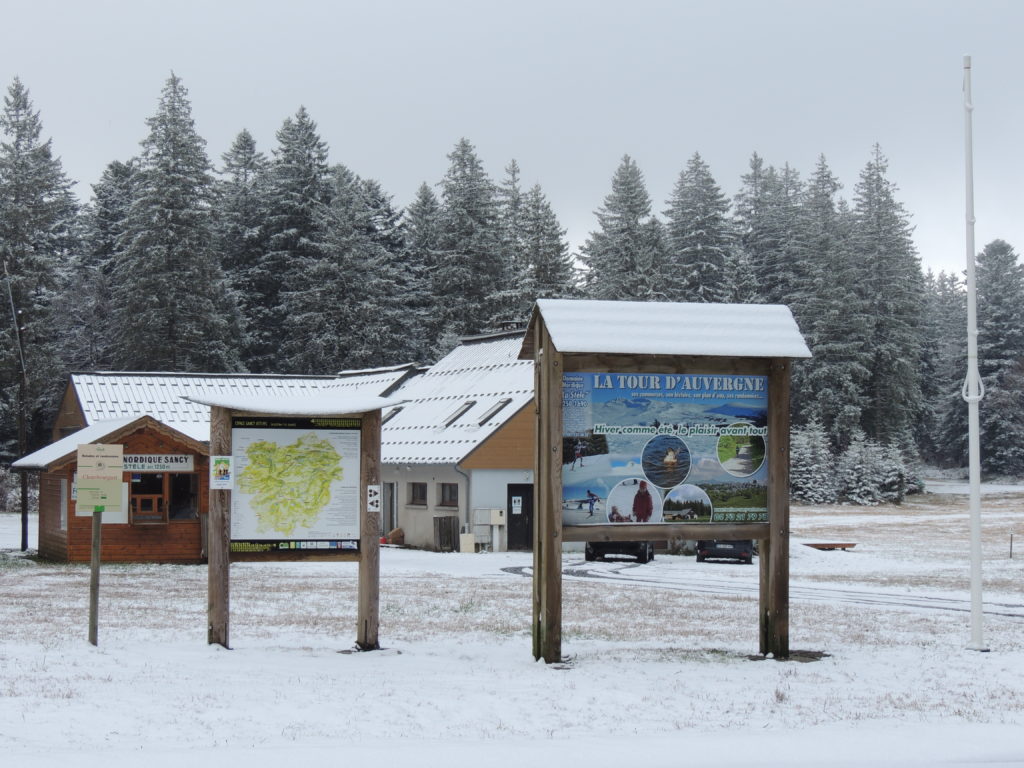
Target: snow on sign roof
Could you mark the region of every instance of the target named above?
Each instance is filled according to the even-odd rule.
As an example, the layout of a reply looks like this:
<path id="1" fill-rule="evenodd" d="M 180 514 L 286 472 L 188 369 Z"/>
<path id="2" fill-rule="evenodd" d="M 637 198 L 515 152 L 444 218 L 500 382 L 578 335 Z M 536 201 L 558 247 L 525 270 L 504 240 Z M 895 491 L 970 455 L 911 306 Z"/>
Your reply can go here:
<path id="1" fill-rule="evenodd" d="M 524 359 L 533 359 L 538 322 L 542 317 L 555 348 L 561 353 L 590 353 L 775 358 L 809 358 L 811 354 L 788 307 L 781 305 L 642 302 L 540 299 L 537 303 L 519 356 Z"/>
<path id="2" fill-rule="evenodd" d="M 343 390 L 324 390 L 297 396 L 293 394 L 252 394 L 230 393 L 186 396 L 187 400 L 209 406 L 217 406 L 239 411 L 292 416 L 327 416 L 362 413 L 397 405 L 405 401 L 400 398 L 385 398 L 374 395 Z"/>

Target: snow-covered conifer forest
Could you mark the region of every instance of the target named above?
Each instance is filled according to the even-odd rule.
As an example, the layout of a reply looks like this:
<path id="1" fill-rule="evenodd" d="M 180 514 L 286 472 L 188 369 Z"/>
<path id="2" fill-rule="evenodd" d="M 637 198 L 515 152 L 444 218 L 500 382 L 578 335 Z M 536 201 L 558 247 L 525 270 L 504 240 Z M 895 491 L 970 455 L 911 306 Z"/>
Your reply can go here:
<path id="1" fill-rule="evenodd" d="M 88 200 L 77 199 L 59 161 L 59 137 L 49 139 L 26 84 L 15 78 L 6 91 L 0 121 L 0 248 L 18 324 L 6 309 L 0 315 L 0 460 L 44 443 L 68 371 L 101 369 L 315 374 L 439 358 L 462 337 L 524 320 L 538 296 L 662 301 L 783 303 L 791 308 L 814 356 L 793 366 L 794 493 L 818 504 L 841 498 L 859 503 L 890 503 L 914 488 L 911 466 L 919 461 L 961 467 L 966 459 L 966 408 L 960 396 L 966 353 L 966 297 L 962 275 L 924 273 L 912 240 L 912 213 L 902 206 L 881 147 L 868 148 L 861 176 L 844 186 L 823 158 L 804 171 L 752 155 L 734 198 L 726 196 L 699 153 L 693 153 L 667 201 L 651 200 L 642 171 L 628 155 L 610 173 L 610 186 L 584 245 L 574 253 L 541 185 L 524 188 L 514 159 L 494 178 L 465 137 L 454 142 L 446 175 L 400 193 L 413 201 L 402 210 L 379 182 L 354 173 L 332 155 L 304 107 L 283 120 L 274 146 L 261 148 L 244 129 L 221 158 L 211 158 L 195 127 L 187 89 L 173 74 L 158 96 L 144 141 L 110 161 Z M 1024 475 L 1024 272 L 1012 245 L 997 239 L 984 247 L 977 260 L 981 369 L 987 395 L 981 406 L 984 470 L 991 475 Z M 20 442 L 17 416 L 24 401 L 28 424 Z"/>

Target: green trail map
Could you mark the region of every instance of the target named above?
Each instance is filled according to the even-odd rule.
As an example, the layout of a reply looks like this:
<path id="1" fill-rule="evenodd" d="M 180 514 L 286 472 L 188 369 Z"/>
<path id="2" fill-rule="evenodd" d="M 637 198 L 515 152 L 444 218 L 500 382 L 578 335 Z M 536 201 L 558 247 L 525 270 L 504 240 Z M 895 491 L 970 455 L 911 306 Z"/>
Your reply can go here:
<path id="1" fill-rule="evenodd" d="M 245 450 L 249 463 L 239 477 L 240 491 L 254 495 L 251 503 L 256 515 L 258 533 L 273 532 L 289 537 L 299 528 L 309 528 L 314 524 L 330 499 L 330 484 L 343 478 L 340 455 L 329 442 L 310 433 L 301 436 L 294 443 L 283 445 L 262 440 L 253 443 Z"/>
<path id="2" fill-rule="evenodd" d="M 284 548 L 286 542 L 298 542 L 301 547 L 342 547 L 342 542 L 359 540 L 360 423 L 358 419 L 291 417 L 235 417 L 232 426 L 232 453 L 235 466 L 236 482 L 231 501 L 231 541 L 269 542 Z"/>

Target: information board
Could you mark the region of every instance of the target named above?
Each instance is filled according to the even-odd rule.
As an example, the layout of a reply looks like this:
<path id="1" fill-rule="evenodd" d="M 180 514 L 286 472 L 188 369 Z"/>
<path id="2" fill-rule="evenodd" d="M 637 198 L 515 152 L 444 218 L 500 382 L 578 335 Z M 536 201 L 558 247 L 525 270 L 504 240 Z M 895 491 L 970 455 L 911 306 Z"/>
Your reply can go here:
<path id="1" fill-rule="evenodd" d="M 563 526 L 616 523 L 739 523 L 768 521 L 768 462 L 767 457 L 768 377 L 755 375 L 653 374 L 578 372 L 562 374 L 563 435 L 562 440 L 562 508 Z"/>
<path id="2" fill-rule="evenodd" d="M 360 536 L 360 420 L 356 418 L 281 417 L 233 417 L 232 422 L 232 464 L 233 484 L 231 518 L 231 551 L 268 551 L 274 549 L 357 549 Z"/>

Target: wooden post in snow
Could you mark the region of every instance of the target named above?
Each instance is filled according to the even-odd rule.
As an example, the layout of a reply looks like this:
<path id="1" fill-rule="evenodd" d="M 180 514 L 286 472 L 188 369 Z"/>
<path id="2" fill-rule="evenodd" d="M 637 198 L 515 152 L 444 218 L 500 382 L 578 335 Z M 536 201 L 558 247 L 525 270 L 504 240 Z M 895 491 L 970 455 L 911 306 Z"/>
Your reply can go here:
<path id="1" fill-rule="evenodd" d="M 229 615 L 230 517 L 231 491 L 211 489 L 207 525 L 208 569 L 208 643 L 229 648 Z M 210 456 L 231 454 L 231 421 L 229 408 L 212 406 L 210 418 Z"/>
<path id="2" fill-rule="evenodd" d="M 768 385 L 768 439 L 769 461 L 768 494 L 769 532 L 767 552 L 761 552 L 761 652 L 783 658 L 789 656 L 789 431 L 790 362 L 784 359 L 776 359 L 771 362 Z"/>
<path id="3" fill-rule="evenodd" d="M 360 489 L 361 493 L 360 552 L 359 565 L 357 645 L 362 650 L 374 650 L 379 649 L 380 524 L 381 487 L 380 474 L 380 440 L 381 412 L 377 410 L 363 414 L 360 433 L 361 467 Z"/>
<path id="4" fill-rule="evenodd" d="M 535 463 L 534 589 L 533 650 L 535 659 L 543 659 L 548 663 L 561 662 L 561 616 L 562 505 L 561 501 L 562 477 L 562 357 L 553 346 L 550 336 L 541 322 L 538 328 L 535 386 L 537 409 L 537 447 Z"/>
<path id="5" fill-rule="evenodd" d="M 92 514 L 91 567 L 89 607 L 89 618 L 88 641 L 94 646 L 98 646 L 98 614 L 100 575 L 101 549 L 102 517 L 103 506 L 96 506 Z"/>

